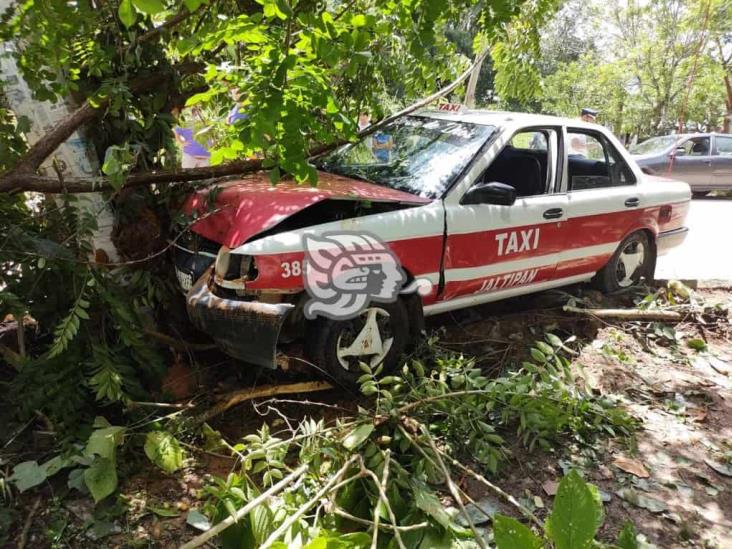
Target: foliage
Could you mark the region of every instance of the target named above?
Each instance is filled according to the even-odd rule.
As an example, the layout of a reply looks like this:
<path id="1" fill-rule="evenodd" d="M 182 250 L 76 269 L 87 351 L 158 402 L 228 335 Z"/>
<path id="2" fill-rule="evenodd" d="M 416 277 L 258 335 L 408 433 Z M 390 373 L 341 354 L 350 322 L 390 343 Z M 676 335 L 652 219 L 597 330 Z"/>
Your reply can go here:
<path id="1" fill-rule="evenodd" d="M 571 470 L 560 482 L 552 511 L 546 522 L 541 538 L 515 519 L 498 514 L 494 519 L 494 536 L 498 549 L 538 549 L 544 547 L 553 547 L 557 549 L 585 549 L 596 546 L 595 536 L 603 521 L 603 506 L 597 487 L 585 482 L 576 470 Z M 633 523 L 627 522 L 619 534 L 617 545 L 624 549 L 638 549 Z"/>
<path id="2" fill-rule="evenodd" d="M 713 130 L 718 126 L 725 108 L 724 67 L 715 56 L 716 47 L 713 38 L 724 32 L 725 23 L 718 19 L 705 17 L 706 3 L 694 0 L 655 0 L 647 3 L 623 5 L 613 2 L 588 14 L 589 22 L 585 22 L 584 34 L 590 36 L 577 49 L 568 51 L 557 47 L 542 51 L 542 64 L 545 70 L 542 92 L 542 111 L 576 117 L 582 107 L 590 106 L 599 110 L 602 122 L 610 125 L 617 134 L 634 134 L 642 138 L 668 132 L 676 127 L 681 118 L 690 129 Z M 591 39 L 593 29 L 607 28 L 608 22 L 618 31 L 599 38 Z M 567 24 L 553 24 L 545 31 L 551 39 L 557 28 L 566 28 Z"/>
<path id="3" fill-rule="evenodd" d="M 7 479 L 18 491 L 23 492 L 40 485 L 61 471 L 68 468 L 68 487 L 90 493 L 96 504 L 115 493 L 118 486 L 117 458 L 118 450 L 124 446 L 126 437 L 134 430 L 126 427 L 111 425 L 103 416 L 94 419 L 93 429 L 84 445 L 75 444 L 64 452 L 39 465 L 35 460 L 18 463 L 13 469 L 13 474 Z M 181 467 L 184 456 L 180 443 L 171 433 L 160 430 L 154 430 L 147 433 L 144 446 L 144 451 L 151 461 L 166 473 L 172 473 Z"/>
<path id="4" fill-rule="evenodd" d="M 0 201 L 0 208 L 10 222 L 16 219 L 0 249 L 0 263 L 5 274 L 0 310 L 3 316 L 10 313 L 18 318 L 26 314 L 36 322 L 37 330 L 28 344 L 26 361 L 12 382 L 6 398 L 16 406 L 19 421 L 38 410 L 45 414 L 63 435 L 80 428 L 85 418 L 90 420 L 94 417 L 93 403 L 125 402 L 145 395 L 145 391 L 164 370 L 163 356 L 141 333 L 154 311 L 175 294 L 174 283 L 170 278 L 128 269 L 112 270 L 100 264 L 89 263 L 87 258 L 92 250 L 90 235 L 97 223 L 92 212 L 83 213 L 72 196 L 62 200 L 16 201 L 14 197 L 4 196 Z"/>
<path id="5" fill-rule="evenodd" d="M 459 511 L 443 506 L 438 486 L 451 484 L 450 473 L 456 463 L 476 463 L 479 468 L 496 472 L 509 453 L 504 443 L 504 434 L 517 429 L 527 445 L 558 440 L 570 434 L 589 443 L 591 432 L 630 432 L 633 424 L 624 413 L 576 388 L 560 354 L 565 343 L 551 335 L 546 342 L 538 342 L 532 353 L 536 362 L 526 362 L 518 372 L 494 379 L 485 378 L 469 359 L 457 355 L 439 354 L 430 368 L 416 359 L 395 375 L 378 378 L 378 372 L 362 364 L 361 391 L 373 398 L 373 409 L 360 409 L 356 416 L 338 418 L 334 424 L 307 418 L 285 436 L 271 432 L 267 425 L 230 448 L 239 461 L 239 469 L 206 488 L 210 498 L 205 510 L 215 524 L 223 520 L 304 464 L 308 470 L 296 483 L 282 490 L 225 530 L 221 537 L 224 547 L 252 546 L 279 540 L 306 545 L 324 535 L 338 538 L 348 531 L 366 531 L 383 546 L 430 547 L 445 546 L 476 535 L 456 522 Z M 592 538 L 600 521 L 597 493 L 572 474 L 562 484 L 551 523 L 554 541 L 560 545 L 566 536 L 576 544 L 561 547 L 585 547 L 575 542 Z M 504 517 L 494 526 L 507 536 L 524 534 L 528 541 L 536 537 L 527 528 Z M 540 403 L 523 415 L 519 410 L 527 404 L 524 398 Z M 312 496 L 325 488 L 325 492 L 313 501 Z M 576 497 L 583 505 L 572 505 Z"/>
<path id="6" fill-rule="evenodd" d="M 555 8 L 555 0 L 536 2 L 516 0 L 476 4 L 467 0 L 401 0 L 385 3 L 369 1 L 321 4 L 302 0 L 261 0 L 254 2 L 191 0 L 116 0 L 100 9 L 59 0 L 39 4 L 28 0 L 6 11 L 0 39 L 18 43 L 14 55 L 25 79 L 38 98 L 56 101 L 70 96 L 111 101 L 102 123 L 91 131 L 101 159 L 116 178 L 115 159 L 103 156 L 111 145 L 117 152 L 128 145 L 138 150 L 135 165 L 145 170 L 169 163 L 170 138 L 171 108 L 183 104 L 203 106 L 212 119 L 205 121 L 217 138 L 214 162 L 254 155 L 263 156 L 274 174 L 287 173 L 312 182 L 316 176 L 306 157 L 312 146 L 354 136 L 357 113 L 368 108 L 379 119 L 388 109 L 419 97 L 456 76 L 468 63 L 445 33 L 467 12 L 473 22 L 474 50 L 465 52 L 472 58 L 488 41 L 502 38 L 511 20 L 532 35 L 541 18 Z M 229 126 L 225 116 L 233 104 L 229 91 L 237 87 L 237 102 L 247 118 Z M 154 75 L 168 74 L 167 83 L 145 92 L 136 92 L 136 84 Z"/>

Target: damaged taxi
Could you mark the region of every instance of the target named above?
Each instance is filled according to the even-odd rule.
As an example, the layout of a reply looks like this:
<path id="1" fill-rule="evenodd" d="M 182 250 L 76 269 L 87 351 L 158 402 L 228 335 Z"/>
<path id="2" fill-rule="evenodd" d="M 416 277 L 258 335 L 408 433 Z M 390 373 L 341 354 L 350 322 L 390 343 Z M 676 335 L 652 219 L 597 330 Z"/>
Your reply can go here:
<path id="1" fill-rule="evenodd" d="M 313 160 L 319 179 L 316 187 L 284 181 L 273 187 L 264 172 L 220 184 L 214 198 L 204 189 L 187 198 L 186 213 L 214 210 L 203 216 L 175 244 L 177 278 L 187 293 L 187 310 L 194 325 L 210 335 L 227 354 L 252 364 L 274 368 L 278 344 L 301 339 L 309 360 L 339 382 L 352 384 L 361 374 L 358 363 L 383 364 L 385 372 L 397 365 L 400 354 L 419 336 L 426 316 L 574 283 L 591 282 L 609 293 L 653 276 L 657 256 L 682 243 L 688 230 L 684 224 L 691 196 L 688 184 L 644 174 L 616 138 L 606 128 L 577 120 L 538 115 L 458 109 L 448 107 L 404 117 L 370 135 Z"/>

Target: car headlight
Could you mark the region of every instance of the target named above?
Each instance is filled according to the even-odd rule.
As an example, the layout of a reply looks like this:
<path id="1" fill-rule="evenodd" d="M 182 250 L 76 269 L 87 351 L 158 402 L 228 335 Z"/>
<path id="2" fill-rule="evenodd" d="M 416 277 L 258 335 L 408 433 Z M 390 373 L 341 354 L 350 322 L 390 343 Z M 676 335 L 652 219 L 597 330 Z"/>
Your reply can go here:
<path id="1" fill-rule="evenodd" d="M 240 277 L 245 280 L 249 280 L 250 281 L 256 279 L 258 273 L 255 261 L 253 256 L 242 256 L 240 264 Z"/>
<path id="2" fill-rule="evenodd" d="M 229 268 L 231 256 L 230 255 L 230 250 L 227 246 L 222 246 L 217 255 L 215 262 L 215 272 L 221 279 L 225 278 Z"/>

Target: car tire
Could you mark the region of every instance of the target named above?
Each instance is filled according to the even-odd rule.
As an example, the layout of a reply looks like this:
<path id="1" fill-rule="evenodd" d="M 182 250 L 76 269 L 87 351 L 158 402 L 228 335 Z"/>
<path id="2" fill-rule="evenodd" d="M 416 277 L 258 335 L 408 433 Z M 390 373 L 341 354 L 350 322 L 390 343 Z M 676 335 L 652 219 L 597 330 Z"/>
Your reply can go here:
<path id="1" fill-rule="evenodd" d="M 710 191 L 692 191 L 692 197 L 695 198 L 703 198 L 709 195 Z"/>
<path id="2" fill-rule="evenodd" d="M 595 275 L 594 282 L 597 288 L 606 293 L 613 293 L 636 284 L 640 281 L 642 277 L 651 278 L 655 269 L 656 253 L 653 243 L 645 231 L 637 231 L 624 239 L 606 265 Z"/>
<path id="3" fill-rule="evenodd" d="M 336 383 L 349 388 L 358 388 L 358 379 L 364 373 L 359 366 L 359 362 L 365 362 L 374 370 L 381 364 L 380 377 L 393 372 L 410 339 L 410 322 L 406 306 L 400 298 L 391 303 L 373 303 L 364 311 L 355 318 L 347 320 L 337 320 L 322 318 L 310 321 L 306 332 L 305 351 L 309 358 L 315 365 L 324 369 L 326 374 Z M 353 349 L 349 349 L 359 336 L 370 335 L 363 330 L 373 330 L 374 323 L 378 329 L 381 342 L 380 352 L 355 355 Z"/>

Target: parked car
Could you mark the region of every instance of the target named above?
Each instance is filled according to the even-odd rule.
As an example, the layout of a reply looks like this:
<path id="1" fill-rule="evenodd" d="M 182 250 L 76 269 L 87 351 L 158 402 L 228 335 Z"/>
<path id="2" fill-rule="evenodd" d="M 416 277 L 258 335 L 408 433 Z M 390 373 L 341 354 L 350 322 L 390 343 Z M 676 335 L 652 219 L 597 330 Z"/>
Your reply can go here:
<path id="1" fill-rule="evenodd" d="M 671 135 L 651 138 L 630 149 L 634 159 L 643 170 L 650 173 L 685 181 L 689 184 L 695 197 L 706 196 L 710 191 L 732 189 L 732 134 L 698 133 Z"/>
<path id="2" fill-rule="evenodd" d="M 178 276 L 187 292 L 189 318 L 232 356 L 260 366 L 274 367 L 277 344 L 302 337 L 308 357 L 340 382 L 352 383 L 360 376 L 359 363 L 384 364 L 384 373 L 397 364 L 398 356 L 420 333 L 424 316 L 589 280 L 605 291 L 615 291 L 653 275 L 656 257 L 683 242 L 688 230 L 684 225 L 691 195 L 688 184 L 644 174 L 615 137 L 602 126 L 548 116 L 498 112 L 437 110 L 404 117 L 381 130 L 392 142 L 387 154 L 374 154 L 374 140 L 368 137 L 314 160 L 320 176 L 317 187 L 284 181 L 273 187 L 262 172 L 222 184 L 215 194 L 216 211 L 193 224 L 189 241 L 176 248 Z M 395 272 L 390 257 L 398 264 L 400 287 L 421 291 L 399 293 L 393 301 L 377 296 L 353 317 L 339 319 L 308 312 L 307 304 L 314 299 L 307 273 L 321 260 L 307 255 L 309 243 L 333 235 L 346 234 L 344 248 L 355 254 L 350 269 L 336 266 L 339 288 L 355 287 L 374 274 L 373 264 L 381 262 L 376 277 L 387 278 Z M 186 213 L 211 211 L 206 189 L 188 197 Z"/>

